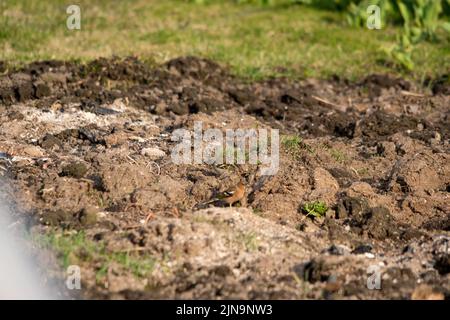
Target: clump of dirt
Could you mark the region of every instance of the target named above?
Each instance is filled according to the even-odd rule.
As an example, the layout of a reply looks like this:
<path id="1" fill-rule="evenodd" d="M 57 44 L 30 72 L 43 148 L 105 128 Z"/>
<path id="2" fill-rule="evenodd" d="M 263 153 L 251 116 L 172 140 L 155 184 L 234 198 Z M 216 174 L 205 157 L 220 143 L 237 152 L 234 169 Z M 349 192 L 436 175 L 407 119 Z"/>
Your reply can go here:
<path id="1" fill-rule="evenodd" d="M 64 259 L 80 266 L 83 274 L 83 297 L 106 298 L 204 298 L 269 299 L 312 298 L 339 299 L 449 297 L 449 198 L 450 174 L 449 133 L 450 97 L 447 91 L 439 89 L 440 78 L 428 91 L 404 80 L 385 75 L 372 75 L 357 83 L 344 80 L 292 80 L 280 78 L 250 83 L 234 77 L 213 61 L 192 57 L 182 57 L 158 66 L 151 66 L 133 57 L 95 60 L 86 64 L 55 61 L 35 62 L 19 70 L 7 70 L 0 78 L 0 172 L 16 190 L 13 197 L 19 211 L 34 221 L 32 232 L 49 237 Z M 262 164 L 175 164 L 171 156 L 177 143 L 171 137 L 176 129 L 194 130 L 196 121 L 201 121 L 203 129 L 214 128 L 224 133 L 229 129 L 280 129 L 279 171 L 273 176 L 261 175 Z M 227 190 L 237 190 L 240 181 L 245 188 L 242 198 L 234 204 L 216 200 Z M 376 268 L 381 276 L 381 290 L 370 290 L 366 282 Z M 300 209 L 311 203 L 324 203 L 324 213 L 307 215 Z"/>
<path id="2" fill-rule="evenodd" d="M 61 176 L 66 176 L 70 177 L 79 178 L 77 179 L 83 178 L 87 171 L 87 167 L 83 163 L 75 162 L 67 165 L 62 168 Z"/>

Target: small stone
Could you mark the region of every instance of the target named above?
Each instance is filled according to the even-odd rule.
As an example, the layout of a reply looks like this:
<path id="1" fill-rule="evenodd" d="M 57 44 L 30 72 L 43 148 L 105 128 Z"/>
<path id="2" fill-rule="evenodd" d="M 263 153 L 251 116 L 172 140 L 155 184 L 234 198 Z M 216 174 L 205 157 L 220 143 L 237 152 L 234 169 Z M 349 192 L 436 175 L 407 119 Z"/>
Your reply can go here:
<path id="1" fill-rule="evenodd" d="M 100 211 L 102 212 L 98 212 L 97 215 L 99 218 L 103 218 L 107 217 L 109 213 L 105 211 Z"/>
<path id="2" fill-rule="evenodd" d="M 419 106 L 416 104 L 411 104 L 406 107 L 407 111 L 412 114 L 418 114 L 419 112 Z"/>
<path id="3" fill-rule="evenodd" d="M 141 155 L 148 157 L 153 160 L 156 160 L 162 158 L 166 156 L 165 152 L 157 148 L 153 148 L 152 147 L 148 148 L 143 148 L 141 151 Z"/>
<path id="4" fill-rule="evenodd" d="M 125 103 L 122 98 L 117 98 L 119 99 L 115 99 L 111 105 L 109 105 L 109 108 L 119 113 L 125 112 L 127 108 L 127 97 L 125 101 Z"/>
<path id="5" fill-rule="evenodd" d="M 92 113 L 97 114 L 95 115 L 105 116 L 118 114 L 119 112 L 112 109 L 100 106 L 95 106 L 89 111 Z"/>
<path id="6" fill-rule="evenodd" d="M 351 253 L 354 254 L 361 254 L 370 253 L 372 251 L 373 247 L 369 244 L 362 244 L 364 245 L 360 245 L 354 249 Z"/>
<path id="7" fill-rule="evenodd" d="M 53 135 L 51 134 L 46 134 L 43 139 L 39 142 L 41 147 L 45 149 L 51 149 L 54 147 L 59 146 L 57 147 L 62 147 L 63 144 L 61 140 Z"/>
<path id="8" fill-rule="evenodd" d="M 130 139 L 129 140 L 135 141 L 140 143 L 144 143 L 146 140 L 144 138 L 137 136 L 132 136 L 128 138 Z"/>
<path id="9" fill-rule="evenodd" d="M 127 135 L 123 132 L 116 132 L 105 137 L 104 139 L 107 146 L 110 147 L 123 144 L 127 142 L 128 140 L 128 139 Z"/>
<path id="10" fill-rule="evenodd" d="M 40 148 L 33 146 L 26 146 L 26 147 L 22 149 L 22 152 L 23 156 L 26 156 L 34 158 L 41 157 L 43 157 L 44 153 L 42 152 Z"/>
<path id="11" fill-rule="evenodd" d="M 330 209 L 328 210 L 327 210 L 325 214 L 325 218 L 333 219 L 336 218 L 336 212 L 334 210 Z"/>
<path id="12" fill-rule="evenodd" d="M 329 247 L 326 251 L 331 255 L 336 255 L 340 256 L 342 255 L 346 255 L 350 253 L 350 249 L 348 247 L 341 245 L 334 245 L 333 243 L 333 245 Z"/>
<path id="13" fill-rule="evenodd" d="M 446 254 L 450 255 L 450 237 L 449 237 L 441 235 L 436 237 L 433 240 L 432 251 L 434 255 L 437 255 Z"/>
<path id="14" fill-rule="evenodd" d="M 442 141 L 441 140 L 441 135 L 440 133 L 436 131 L 435 133 L 434 131 L 434 139 L 438 142 Z"/>

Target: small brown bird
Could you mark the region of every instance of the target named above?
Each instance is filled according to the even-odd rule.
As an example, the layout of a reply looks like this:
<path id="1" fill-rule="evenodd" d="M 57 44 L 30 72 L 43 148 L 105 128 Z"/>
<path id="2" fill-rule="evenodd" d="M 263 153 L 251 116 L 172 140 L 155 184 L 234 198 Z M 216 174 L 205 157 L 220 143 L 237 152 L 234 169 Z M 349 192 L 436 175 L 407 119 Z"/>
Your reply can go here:
<path id="1" fill-rule="evenodd" d="M 215 198 L 208 201 L 200 204 L 195 207 L 199 208 L 203 207 L 206 205 L 213 203 L 217 203 L 228 204 L 231 208 L 236 202 L 240 202 L 242 206 L 242 201 L 244 200 L 245 194 L 245 184 L 243 180 L 241 179 L 237 186 L 233 189 L 230 191 L 226 191 L 216 196 Z"/>
<path id="2" fill-rule="evenodd" d="M 237 202 L 241 202 L 245 195 L 245 185 L 242 180 L 241 180 L 235 188 L 231 195 L 223 199 L 223 201 L 227 203 L 231 208 L 233 204 Z"/>

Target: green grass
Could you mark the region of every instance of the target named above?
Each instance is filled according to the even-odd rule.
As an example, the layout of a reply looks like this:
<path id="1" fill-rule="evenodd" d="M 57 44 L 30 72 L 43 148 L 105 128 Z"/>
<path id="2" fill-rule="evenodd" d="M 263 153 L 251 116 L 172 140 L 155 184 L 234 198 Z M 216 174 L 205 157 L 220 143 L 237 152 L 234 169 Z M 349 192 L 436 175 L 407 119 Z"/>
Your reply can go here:
<path id="1" fill-rule="evenodd" d="M 252 212 L 254 212 L 252 213 L 258 216 L 261 216 L 263 212 L 264 211 L 260 208 L 253 208 Z"/>
<path id="2" fill-rule="evenodd" d="M 65 269 L 70 265 L 81 265 L 85 263 L 94 263 L 99 266 L 96 275 L 99 282 L 106 274 L 111 263 L 115 263 L 128 270 L 137 278 L 144 278 L 151 274 L 154 268 L 156 261 L 153 257 L 146 255 L 132 256 L 131 252 L 112 252 L 108 250 L 103 242 L 99 242 L 88 239 L 83 231 L 75 233 L 64 234 L 53 232 L 43 235 L 36 236 L 34 242 L 41 248 L 45 248 L 53 250 L 57 253 L 62 265 Z"/>
<path id="3" fill-rule="evenodd" d="M 107 1 L 95 1 L 81 0 L 77 1 L 81 8 L 81 30 L 66 30 L 66 1 L 16 0 L 3 0 L 0 4 L 0 60 L 8 60 L 13 66 L 36 60 L 51 59 L 89 60 L 101 56 L 124 55 L 136 55 L 142 58 L 161 62 L 183 55 L 196 55 L 210 58 L 230 67 L 235 74 L 253 79 L 281 75 L 296 77 L 327 77 L 336 74 L 353 79 L 375 72 L 393 72 L 388 66 L 380 62 L 385 54 L 379 49 L 393 45 L 398 28 L 390 27 L 380 31 L 373 31 L 348 27 L 343 14 L 301 6 L 266 6 L 237 5 L 230 2 L 219 2 L 203 5 L 188 1 L 127 0 Z M 420 80 L 426 75 L 434 75 L 450 68 L 448 37 L 439 43 L 424 43 L 420 45 L 414 58 L 417 68 L 411 76 Z"/>
<path id="4" fill-rule="evenodd" d="M 310 153 L 314 153 L 313 149 L 309 145 L 305 143 L 301 137 L 297 135 L 292 135 L 288 136 L 283 136 L 281 142 L 285 150 L 296 158 L 300 156 L 301 151 L 304 150 L 308 151 Z"/>
<path id="5" fill-rule="evenodd" d="M 282 143 L 284 147 L 288 150 L 295 150 L 301 147 L 302 142 L 302 138 L 296 135 L 292 135 L 294 136 L 286 136 L 282 138 Z"/>
<path id="6" fill-rule="evenodd" d="M 330 155 L 332 156 L 334 160 L 340 163 L 343 163 L 348 160 L 348 158 L 341 150 L 333 149 L 333 148 L 328 151 L 330 151 Z"/>
<path id="7" fill-rule="evenodd" d="M 246 250 L 252 252 L 252 251 L 256 251 L 258 249 L 259 243 L 257 236 L 252 232 L 250 233 L 243 233 L 239 235 L 238 240 L 239 241 L 245 246 Z"/>

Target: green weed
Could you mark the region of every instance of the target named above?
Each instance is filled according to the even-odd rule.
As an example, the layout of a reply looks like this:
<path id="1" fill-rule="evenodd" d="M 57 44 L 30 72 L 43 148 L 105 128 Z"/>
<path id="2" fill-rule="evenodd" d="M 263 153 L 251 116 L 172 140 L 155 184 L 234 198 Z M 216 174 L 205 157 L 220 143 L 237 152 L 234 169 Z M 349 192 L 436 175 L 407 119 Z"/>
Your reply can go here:
<path id="1" fill-rule="evenodd" d="M 325 202 L 321 201 L 317 201 L 313 202 L 307 203 L 302 207 L 303 212 L 306 213 L 306 216 L 312 216 L 317 218 L 322 217 L 324 216 L 328 209 L 328 208 Z"/>

